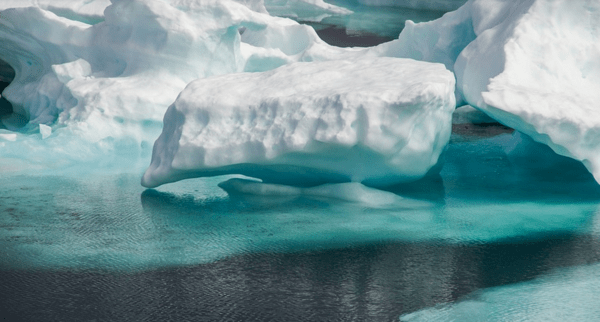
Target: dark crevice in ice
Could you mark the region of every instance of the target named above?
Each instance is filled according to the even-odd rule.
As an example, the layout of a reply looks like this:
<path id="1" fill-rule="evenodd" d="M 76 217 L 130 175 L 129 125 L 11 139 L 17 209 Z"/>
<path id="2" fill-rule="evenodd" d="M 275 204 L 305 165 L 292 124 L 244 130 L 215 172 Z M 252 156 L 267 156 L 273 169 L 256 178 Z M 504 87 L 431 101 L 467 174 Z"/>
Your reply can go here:
<path id="1" fill-rule="evenodd" d="M 12 81 L 14 80 L 15 76 L 15 70 L 7 63 L 1 60 L 0 61 L 0 93 L 3 93 L 4 89 L 9 86 Z M 3 95 L 0 95 L 0 119 L 1 119 L 10 115 L 13 114 L 13 108 L 10 102 L 3 97 Z M 0 123 L 0 129 L 5 128 L 1 121 Z"/>
<path id="2" fill-rule="evenodd" d="M 346 28 L 334 25 L 319 29 L 315 28 L 318 35 L 321 39 L 330 45 L 340 47 L 370 47 L 394 40 L 394 38 L 381 36 L 371 33 L 366 32 L 352 33 L 347 32 Z M 310 23 L 304 23 L 306 24 L 313 25 Z"/>

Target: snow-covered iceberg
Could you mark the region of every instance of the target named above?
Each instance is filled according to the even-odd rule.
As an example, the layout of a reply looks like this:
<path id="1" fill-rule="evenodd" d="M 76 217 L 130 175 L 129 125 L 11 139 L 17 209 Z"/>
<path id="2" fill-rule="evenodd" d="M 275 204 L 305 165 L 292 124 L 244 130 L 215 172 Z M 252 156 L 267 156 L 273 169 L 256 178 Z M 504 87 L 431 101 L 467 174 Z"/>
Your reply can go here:
<path id="1" fill-rule="evenodd" d="M 265 71 L 298 60 L 312 60 L 309 51 L 321 52 L 330 47 L 320 40 L 313 29 L 290 20 L 267 15 L 262 1 L 169 1 L 153 0 L 73 2 L 65 1 L 24 1 L 3 1 L 0 8 L 13 7 L 2 11 L 0 18 L 0 59 L 14 69 L 14 75 L 4 80 L 12 81 L 1 95 L 11 103 L 9 116 L 3 107 L 0 127 L 15 131 L 17 137 L 2 141 L 2 157 L 29 161 L 41 159 L 30 154 L 58 159 L 92 159 L 122 150 L 127 154 L 140 149 L 147 151 L 160 132 L 162 118 L 166 109 L 188 83 L 194 79 L 246 70 Z M 37 142 L 31 134 L 42 133 L 47 140 Z M 95 16 L 98 20 L 92 24 L 81 15 Z M 49 125 L 52 135 L 48 136 L 48 130 L 39 125 Z"/>
<path id="2" fill-rule="evenodd" d="M 397 40 L 379 46 L 369 50 L 371 54 L 382 56 L 406 57 L 427 61 L 444 63 L 448 69 L 455 72 L 457 81 L 457 104 L 465 102 L 480 109 L 496 120 L 529 135 L 537 141 L 548 145 L 558 153 L 582 161 L 600 182 L 600 111 L 597 107 L 600 93 L 600 2 L 531 0 L 523 1 L 495 0 L 471 0 L 458 10 L 447 14 L 435 21 L 417 24 L 409 22 Z"/>
<path id="3" fill-rule="evenodd" d="M 600 2 L 539 1 L 524 1 L 515 6 L 507 2 L 497 7 L 485 6 L 477 1 L 473 3 L 473 11 L 486 18 L 488 27 L 458 57 L 455 68 L 459 88 L 468 102 L 473 104 L 504 124 L 527 134 L 539 142 L 546 144 L 558 153 L 581 161 L 600 182 L 600 110 L 597 105 L 600 100 L 600 22 Z M 492 25 L 490 17 L 497 23 Z"/>
<path id="4" fill-rule="evenodd" d="M 450 136 L 452 113 L 455 107 L 453 75 L 441 65 L 394 58 L 374 58 L 355 61 L 335 61 L 291 64 L 268 72 L 233 74 L 197 80 L 189 84 L 165 115 L 163 132 L 155 144 L 151 164 L 142 179 L 143 186 L 152 187 L 186 178 L 236 173 L 262 179 L 266 182 L 307 186 L 328 182 L 361 182 L 374 187 L 418 179 L 426 174 L 437 161 Z"/>
<path id="5" fill-rule="evenodd" d="M 0 58 L 15 69 L 15 78 L 2 96 L 10 101 L 14 114 L 2 116 L 2 127 L 27 133 L 41 133 L 39 124 L 51 126 L 43 134 L 48 146 L 61 146 L 57 138 L 67 132 L 94 144 L 114 146 L 114 142 L 127 141 L 126 147 L 149 145 L 161 131 L 161 119 L 166 109 L 191 80 L 217 75 L 243 72 L 262 72 L 297 62 L 338 61 L 368 61 L 377 57 L 399 57 L 441 63 L 456 75 L 456 103 L 470 104 L 502 123 L 516 129 L 553 148 L 556 152 L 582 161 L 600 181 L 600 116 L 594 107 L 600 98 L 598 13 L 600 5 L 595 2 L 472 0 L 457 10 L 435 21 L 415 24 L 409 21 L 397 40 L 367 49 L 332 47 L 323 42 L 311 27 L 266 14 L 267 8 L 279 5 L 288 8 L 311 5 L 324 13 L 334 7 L 316 0 L 295 1 L 229 0 L 218 1 L 134 0 L 57 1 L 8 0 L 2 2 L 0 18 Z M 24 138 L 18 133 L 15 140 L 3 140 L 4 155 L 18 155 Z M 362 1 L 368 5 L 391 5 L 385 1 Z M 405 1 L 403 5 L 412 6 L 417 2 Z M 69 148 L 53 149 L 60 154 Z M 81 154 L 78 148 L 70 154 Z"/>

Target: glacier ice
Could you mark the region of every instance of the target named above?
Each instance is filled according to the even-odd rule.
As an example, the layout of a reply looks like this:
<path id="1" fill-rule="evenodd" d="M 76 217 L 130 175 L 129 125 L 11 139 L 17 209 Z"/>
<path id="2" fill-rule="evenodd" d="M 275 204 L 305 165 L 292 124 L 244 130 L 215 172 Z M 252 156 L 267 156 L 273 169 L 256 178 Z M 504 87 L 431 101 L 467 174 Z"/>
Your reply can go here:
<path id="1" fill-rule="evenodd" d="M 189 84 L 165 115 L 163 132 L 155 144 L 151 164 L 141 180 L 144 186 L 151 187 L 185 178 L 234 173 L 260 178 L 267 182 L 307 185 L 329 182 L 355 181 L 378 186 L 417 179 L 423 176 L 437 161 L 450 136 L 451 115 L 454 110 L 454 76 L 441 65 L 394 58 L 375 58 L 356 61 L 334 61 L 291 64 L 268 72 L 258 73 L 232 74 L 197 80 Z"/>
<path id="2" fill-rule="evenodd" d="M 558 153 L 581 161 L 600 182 L 600 116 L 597 106 L 600 99 L 600 35 L 597 31 L 600 27 L 600 2 L 525 1 L 516 6 L 510 6 L 496 24 L 489 26 L 477 39 L 467 46 L 458 58 L 455 67 L 459 88 L 468 102 L 475 105 L 497 120 L 530 136 L 537 141 L 548 145 Z M 472 7 L 485 17 L 492 16 L 489 11 L 498 10 L 474 3 Z"/>
<path id="3" fill-rule="evenodd" d="M 115 0 L 107 5 L 106 1 L 81 2 L 73 1 L 32 1 L 2 1 L 2 7 L 17 7 L 4 10 L 0 16 L 0 58 L 15 70 L 15 78 L 1 95 L 12 103 L 12 115 L 2 115 L 0 127 L 16 131 L 19 138 L 3 147 L 2 156 L 30 161 L 29 151 L 36 150 L 38 154 L 45 149 L 58 160 L 70 158 L 81 161 L 88 152 L 90 160 L 119 150 L 127 155 L 136 150 L 147 150 L 160 133 L 162 116 L 181 90 L 193 79 L 251 69 L 266 70 L 294 61 L 311 58 L 303 54 L 313 47 L 326 48 L 313 29 L 290 20 L 266 15 L 262 1 L 129 1 Z M 42 143 L 33 141 L 27 134 L 40 133 L 41 125 L 50 126 L 54 134 Z M 66 15 L 65 10 L 84 15 L 97 14 L 94 25 L 78 16 Z M 63 145 L 64 140 L 70 140 L 71 145 Z"/>
<path id="4" fill-rule="evenodd" d="M 320 21 L 324 18 L 336 15 L 346 15 L 352 13 L 352 11 L 342 7 L 327 3 L 322 0 L 265 0 L 264 4 L 268 12 L 273 15 L 292 18 L 297 20 L 306 21 Z"/>
<path id="5" fill-rule="evenodd" d="M 600 182 L 600 118 L 595 107 L 600 99 L 600 72 L 599 68 L 600 46 L 599 20 L 600 4 L 596 2 L 540 1 L 529 0 L 520 2 L 497 0 L 491 1 L 471 0 L 467 4 L 435 21 L 417 24 L 408 22 L 398 39 L 371 49 L 377 55 L 414 58 L 420 60 L 444 63 L 448 69 L 455 72 L 457 81 L 457 104 L 467 103 L 483 111 L 488 115 L 506 125 L 529 135 L 537 141 L 548 145 L 558 153 L 582 161 Z"/>
<path id="6" fill-rule="evenodd" d="M 222 1 L 140 0 L 51 1 L 7 0 L 0 3 L 0 58 L 16 70 L 15 79 L 2 95 L 12 103 L 13 115 L 2 115 L 2 127 L 17 131 L 17 140 L 4 142 L 3 156 L 18 156 L 21 143 L 35 144 L 20 133 L 41 133 L 43 124 L 49 126 L 52 134 L 43 143 L 59 154 L 82 155 L 81 150 L 113 151 L 117 146 L 146 150 L 161 130 L 161 117 L 183 88 L 194 79 L 241 72 L 262 72 L 297 62 L 342 61 L 365 61 L 379 57 L 399 57 L 443 64 L 456 75 L 456 101 L 458 105 L 469 104 L 504 124 L 516 129 L 549 146 L 559 153 L 582 161 L 598 179 L 600 171 L 600 132 L 593 104 L 598 101 L 600 83 L 597 59 L 600 55 L 598 36 L 598 3 L 569 3 L 558 1 L 493 1 L 471 0 L 457 10 L 446 14 L 438 20 L 422 23 L 408 21 L 398 39 L 372 48 L 339 48 L 325 44 L 312 28 L 287 19 L 268 16 L 267 8 L 287 8 L 300 19 L 301 14 L 345 14 L 341 7 L 344 3 L 367 6 L 393 5 L 390 1 L 334 1 L 332 5 L 316 0 L 226 0 Z M 61 137 L 68 134 L 96 146 L 72 148 L 61 146 Z M 394 6 L 407 7 L 438 5 L 438 1 L 395 1 Z M 457 6 L 460 1 L 447 1 L 445 5 Z"/>

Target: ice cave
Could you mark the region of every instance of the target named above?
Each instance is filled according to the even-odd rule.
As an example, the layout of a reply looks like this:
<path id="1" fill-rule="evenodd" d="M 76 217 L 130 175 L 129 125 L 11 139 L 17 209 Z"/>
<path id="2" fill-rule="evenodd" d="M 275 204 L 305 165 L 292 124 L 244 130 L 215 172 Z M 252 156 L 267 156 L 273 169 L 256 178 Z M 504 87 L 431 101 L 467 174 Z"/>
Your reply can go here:
<path id="1" fill-rule="evenodd" d="M 583 0 L 5 0 L 0 2 L 0 282 L 0 318 L 14 321 L 600 321 L 600 2 Z"/>

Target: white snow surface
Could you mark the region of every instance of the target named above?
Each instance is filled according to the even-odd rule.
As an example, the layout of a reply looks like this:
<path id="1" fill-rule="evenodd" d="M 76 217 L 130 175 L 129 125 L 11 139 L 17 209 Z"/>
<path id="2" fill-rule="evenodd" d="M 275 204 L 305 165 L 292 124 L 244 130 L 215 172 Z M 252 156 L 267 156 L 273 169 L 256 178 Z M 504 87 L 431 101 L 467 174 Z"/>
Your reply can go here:
<path id="1" fill-rule="evenodd" d="M 396 58 L 372 58 L 355 61 L 335 61 L 291 64 L 268 72 L 233 74 L 196 80 L 188 85 L 165 115 L 163 132 L 155 143 L 151 164 L 142 179 L 143 186 L 152 187 L 186 178 L 228 174 L 240 174 L 261 179 L 265 182 L 307 186 L 328 182 L 361 182 L 375 187 L 421 178 L 435 163 L 450 137 L 452 113 L 455 107 L 453 75 L 441 65 Z"/>

